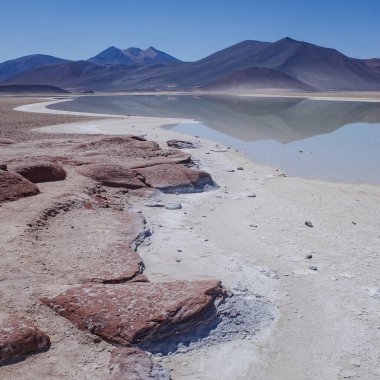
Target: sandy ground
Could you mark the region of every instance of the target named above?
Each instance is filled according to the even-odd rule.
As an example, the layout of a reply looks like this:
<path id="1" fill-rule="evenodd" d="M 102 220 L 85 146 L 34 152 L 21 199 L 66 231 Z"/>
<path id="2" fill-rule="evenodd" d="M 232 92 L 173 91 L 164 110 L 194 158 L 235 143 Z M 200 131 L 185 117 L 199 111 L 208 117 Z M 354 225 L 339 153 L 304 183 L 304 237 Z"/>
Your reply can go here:
<path id="1" fill-rule="evenodd" d="M 134 204 L 135 209 L 142 211 L 154 233 L 147 244 L 138 249 L 146 265 L 146 273 L 151 280 L 218 278 L 235 292 L 247 291 L 272 303 L 278 312 L 272 324 L 258 333 L 254 339 L 237 340 L 205 348 L 199 351 L 159 358 L 171 372 L 173 379 L 340 379 L 345 378 L 376 379 L 380 377 L 380 186 L 340 184 L 286 177 L 277 169 L 256 165 L 241 154 L 204 139 L 186 138 L 199 143 L 201 147 L 189 151 L 204 170 L 209 171 L 220 186 L 219 190 L 197 194 L 161 195 L 163 200 L 182 202 L 181 211 L 146 207 L 144 201 Z M 39 325 L 53 336 L 53 347 L 46 353 L 32 357 L 21 363 L 0 369 L 0 378 L 78 378 L 105 378 L 104 364 L 109 360 L 109 344 L 94 344 L 89 334 L 79 332 L 67 322 L 32 300 L 41 288 L 41 281 L 56 282 L 57 273 L 45 278 L 43 268 L 35 270 L 35 257 L 28 257 L 27 245 L 31 243 L 28 235 L 21 240 L 20 225 L 25 225 L 25 210 L 30 217 L 36 214 L 26 199 L 3 206 L 1 246 L 5 248 L 6 264 L 12 269 L 1 277 L 2 307 L 19 312 L 29 310 L 32 318 L 39 309 Z M 94 123 L 84 122 L 44 129 L 45 132 L 132 134 L 143 134 L 163 145 L 166 140 L 185 136 L 160 128 L 164 120 L 133 121 L 133 126 L 127 120 L 111 118 Z M 98 215 L 87 221 L 86 235 L 91 230 L 91 247 L 104 244 L 96 232 L 100 228 Z M 54 240 L 67 239 L 67 231 L 51 226 L 55 236 L 41 242 L 48 245 Z M 51 266 L 58 265 L 66 248 L 58 244 L 57 257 Z M 46 184 L 45 194 L 53 194 L 55 184 Z M 49 203 L 48 196 L 43 194 L 38 209 Z M 20 254 L 20 245 L 27 257 L 20 262 L 14 256 Z M 68 191 L 74 191 L 75 183 L 65 183 Z M 9 295 L 21 295 L 21 300 L 10 301 Z M 75 281 L 69 274 L 59 282 Z M 314 228 L 305 226 L 306 219 L 312 221 Z M 43 112 L 42 107 L 33 106 L 33 111 Z M 40 261 L 47 254 L 41 249 Z M 69 221 L 60 221 L 65 225 L 69 228 Z M 112 229 L 111 220 L 104 219 Z M 257 197 L 247 197 L 253 191 Z M 45 372 L 37 370 L 43 364 Z"/>

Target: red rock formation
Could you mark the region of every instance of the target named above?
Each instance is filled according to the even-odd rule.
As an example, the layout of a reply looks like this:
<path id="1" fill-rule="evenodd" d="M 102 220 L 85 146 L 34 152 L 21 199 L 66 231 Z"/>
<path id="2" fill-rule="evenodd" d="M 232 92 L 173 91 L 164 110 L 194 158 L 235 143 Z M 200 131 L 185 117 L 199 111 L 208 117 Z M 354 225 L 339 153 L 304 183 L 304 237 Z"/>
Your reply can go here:
<path id="1" fill-rule="evenodd" d="M 23 197 L 35 195 L 39 193 L 39 189 L 31 182 L 20 175 L 16 173 L 0 170 L 0 203 L 6 201 L 13 201 Z"/>
<path id="2" fill-rule="evenodd" d="M 205 185 L 214 186 L 214 183 L 211 177 L 207 172 L 194 170 L 183 165 L 175 164 L 164 164 L 135 169 L 138 173 L 144 176 L 145 182 L 148 186 L 156 188 L 164 192 L 172 193 L 179 192 L 191 192 L 202 191 Z"/>
<path id="3" fill-rule="evenodd" d="M 8 317 L 0 317 L 0 365 L 6 364 L 21 360 L 29 355 L 45 351 L 50 347 L 50 340 L 48 336 L 37 328 L 33 323 L 29 321 L 7 316 Z"/>
<path id="4" fill-rule="evenodd" d="M 109 342 L 128 346 L 132 343 L 139 343 L 151 337 L 163 336 L 174 333 L 170 329 L 174 329 L 183 322 L 198 318 L 212 305 L 217 296 L 221 296 L 224 291 L 219 281 L 180 281 L 182 282 L 152 283 L 137 282 L 114 285 L 106 285 L 100 284 L 75 286 L 53 298 L 41 298 L 43 303 L 71 321 L 81 330 L 88 330 Z"/>
<path id="5" fill-rule="evenodd" d="M 116 348 L 111 352 L 110 367 L 110 380 L 169 380 L 170 377 L 166 370 L 156 363 L 143 351 L 139 349 L 130 347 L 131 348 Z"/>
<path id="6" fill-rule="evenodd" d="M 59 164 L 51 162 L 32 162 L 30 163 L 23 163 L 10 168 L 13 170 L 13 171 L 21 175 L 25 178 L 34 183 L 55 181 L 64 180 L 66 177 L 66 172 Z"/>
<path id="7" fill-rule="evenodd" d="M 146 187 L 143 176 L 139 174 L 135 171 L 124 167 L 120 165 L 106 164 L 89 164 L 77 168 L 77 172 L 94 180 L 105 186 L 116 187 L 121 187 L 129 189 L 135 189 L 142 188 Z"/>
<path id="8" fill-rule="evenodd" d="M 99 163 L 100 159 L 104 163 L 118 163 L 129 169 L 138 167 L 142 167 L 165 163 L 181 163 L 190 161 L 190 155 L 181 151 L 168 149 L 162 150 L 156 142 L 148 141 L 143 138 L 136 136 L 121 136 L 119 137 L 109 137 L 93 140 L 89 142 L 79 144 L 74 147 L 74 151 L 83 153 L 87 161 L 89 160 L 94 163 Z M 97 161 L 93 160 L 96 156 Z"/>
<path id="9" fill-rule="evenodd" d="M 0 145 L 9 145 L 17 143 L 15 142 L 17 141 L 7 138 L 0 138 Z"/>

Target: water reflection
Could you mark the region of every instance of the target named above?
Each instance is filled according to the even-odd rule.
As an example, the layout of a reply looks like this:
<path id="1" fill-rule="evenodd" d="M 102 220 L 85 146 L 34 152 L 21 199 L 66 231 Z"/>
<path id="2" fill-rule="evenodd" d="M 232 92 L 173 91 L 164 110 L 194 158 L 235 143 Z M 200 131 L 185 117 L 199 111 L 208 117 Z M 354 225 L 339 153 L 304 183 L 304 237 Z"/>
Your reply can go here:
<path id="1" fill-rule="evenodd" d="M 273 140 L 284 144 L 322 134 L 330 133 L 348 124 L 364 122 L 369 123 L 380 123 L 380 104 L 372 102 L 317 101 L 298 98 L 269 98 L 218 96 L 99 96 L 97 97 L 80 97 L 73 102 L 56 104 L 54 108 L 88 112 L 101 112 L 115 114 L 129 114 L 141 116 L 154 116 L 187 118 L 198 120 L 208 127 L 243 141 Z"/>
<path id="2" fill-rule="evenodd" d="M 251 158 L 260 163 L 278 167 L 286 171 L 288 175 L 293 175 L 312 178 L 358 182 L 380 183 L 380 103 L 371 102 L 310 100 L 298 98 L 267 98 L 220 96 L 163 96 L 107 96 L 81 97 L 72 102 L 62 103 L 52 106 L 54 108 L 86 112 L 95 112 L 117 114 L 128 114 L 142 116 L 174 117 L 199 120 L 201 124 L 170 126 L 176 130 L 190 134 L 204 136 L 245 151 Z"/>

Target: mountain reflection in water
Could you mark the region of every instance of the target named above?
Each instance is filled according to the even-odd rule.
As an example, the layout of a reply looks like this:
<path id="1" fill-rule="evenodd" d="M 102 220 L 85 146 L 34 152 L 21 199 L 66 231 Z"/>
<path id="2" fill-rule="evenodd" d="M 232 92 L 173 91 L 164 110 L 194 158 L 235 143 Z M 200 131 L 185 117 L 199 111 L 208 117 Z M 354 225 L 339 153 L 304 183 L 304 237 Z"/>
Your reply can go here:
<path id="1" fill-rule="evenodd" d="M 258 162 L 282 168 L 289 174 L 305 177 L 356 182 L 360 181 L 376 183 L 380 183 L 380 103 L 372 102 L 320 100 L 311 100 L 299 98 L 269 98 L 225 96 L 157 95 L 122 95 L 118 96 L 86 96 L 77 98 L 73 101 L 53 105 L 51 108 L 75 111 L 160 117 L 173 117 L 197 120 L 203 124 L 169 126 L 178 131 L 204 136 L 246 151 L 251 158 Z M 300 159 L 299 151 L 307 153 Z"/>

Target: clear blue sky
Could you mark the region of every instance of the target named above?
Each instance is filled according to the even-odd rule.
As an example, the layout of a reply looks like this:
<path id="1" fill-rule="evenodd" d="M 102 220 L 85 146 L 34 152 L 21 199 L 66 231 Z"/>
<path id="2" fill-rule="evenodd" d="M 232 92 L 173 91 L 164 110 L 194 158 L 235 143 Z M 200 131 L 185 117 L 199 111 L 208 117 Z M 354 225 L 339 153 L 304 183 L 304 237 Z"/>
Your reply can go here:
<path id="1" fill-rule="evenodd" d="M 360 58 L 369 57 L 380 57 L 380 0 L 0 0 L 0 62 L 27 54 L 42 53 L 70 59 L 85 59 L 112 45 L 122 48 L 133 46 L 145 48 L 151 45 L 183 60 L 196 60 L 223 48 L 246 39 L 253 39 L 265 41 L 274 41 L 286 36 L 337 49 L 348 55 Z"/>

